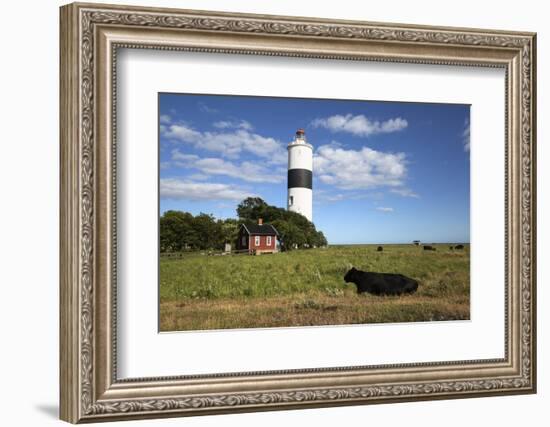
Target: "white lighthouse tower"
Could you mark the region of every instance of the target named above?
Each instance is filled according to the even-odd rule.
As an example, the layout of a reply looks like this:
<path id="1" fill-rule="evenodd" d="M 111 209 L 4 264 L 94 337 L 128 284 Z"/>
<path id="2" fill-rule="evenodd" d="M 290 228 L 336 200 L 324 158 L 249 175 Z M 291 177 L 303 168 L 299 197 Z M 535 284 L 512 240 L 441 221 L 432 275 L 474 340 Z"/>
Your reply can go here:
<path id="1" fill-rule="evenodd" d="M 297 129 L 294 140 L 288 144 L 288 191 L 287 210 L 299 213 L 306 217 L 310 221 L 312 221 L 312 179 L 313 157 L 313 146 L 307 143 L 303 129 Z"/>

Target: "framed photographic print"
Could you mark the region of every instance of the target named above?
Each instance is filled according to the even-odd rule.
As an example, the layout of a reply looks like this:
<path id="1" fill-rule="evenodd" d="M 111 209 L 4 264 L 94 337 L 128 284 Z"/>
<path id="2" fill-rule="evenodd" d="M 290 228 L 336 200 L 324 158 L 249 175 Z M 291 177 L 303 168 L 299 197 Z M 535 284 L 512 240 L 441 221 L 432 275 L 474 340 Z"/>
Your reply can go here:
<path id="1" fill-rule="evenodd" d="M 159 283 L 160 331 L 306 326 L 470 319 L 469 278 L 470 204 L 469 147 L 470 105 L 386 102 L 223 95 L 159 93 L 160 176 Z"/>
<path id="2" fill-rule="evenodd" d="M 98 421 L 527 393 L 536 392 L 535 269 L 535 34 L 513 32 L 88 4 L 73 4 L 61 7 L 61 419 L 72 422 Z"/>

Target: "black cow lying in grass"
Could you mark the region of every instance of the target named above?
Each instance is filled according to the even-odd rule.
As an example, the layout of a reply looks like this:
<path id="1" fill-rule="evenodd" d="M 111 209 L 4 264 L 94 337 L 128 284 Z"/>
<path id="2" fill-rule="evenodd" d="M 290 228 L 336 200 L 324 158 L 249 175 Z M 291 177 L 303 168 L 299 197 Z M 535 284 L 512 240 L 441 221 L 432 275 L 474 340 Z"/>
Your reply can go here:
<path id="1" fill-rule="evenodd" d="M 428 245 L 424 245 L 423 248 L 425 250 L 435 251 L 437 249 L 432 246 Z"/>
<path id="2" fill-rule="evenodd" d="M 458 250 L 462 250 L 464 249 L 464 245 L 460 244 L 458 245 L 457 245 L 453 248 Z"/>
<path id="3" fill-rule="evenodd" d="M 391 295 L 412 294 L 418 289 L 418 282 L 415 280 L 400 274 L 385 273 L 367 272 L 361 271 L 353 268 L 346 273 L 344 279 L 346 283 L 354 283 L 357 287 L 357 293 L 362 293 L 367 292 L 376 295 Z"/>
<path id="4" fill-rule="evenodd" d="M 377 249 L 378 253 L 379 252 L 383 251 L 383 247 L 382 246 L 378 246 Z"/>

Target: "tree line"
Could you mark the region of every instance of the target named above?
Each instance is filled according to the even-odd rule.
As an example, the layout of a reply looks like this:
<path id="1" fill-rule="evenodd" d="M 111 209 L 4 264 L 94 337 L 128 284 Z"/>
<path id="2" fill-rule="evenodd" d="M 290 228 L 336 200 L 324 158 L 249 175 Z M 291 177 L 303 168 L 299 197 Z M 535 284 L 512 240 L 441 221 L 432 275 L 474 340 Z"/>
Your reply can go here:
<path id="1" fill-rule="evenodd" d="M 301 248 L 325 246 L 328 242 L 321 231 L 316 230 L 315 225 L 300 214 L 270 205 L 260 198 L 249 197 L 238 204 L 236 211 L 238 218 L 216 219 L 211 215 L 203 213 L 196 215 L 186 212 L 171 210 L 164 212 L 160 219 L 160 252 L 174 252 L 204 250 L 223 250 L 225 243 L 231 243 L 234 248 L 238 235 L 239 224 L 256 224 L 261 217 L 265 223 L 273 225 L 278 231 L 282 250 L 290 250 L 296 248 Z"/>

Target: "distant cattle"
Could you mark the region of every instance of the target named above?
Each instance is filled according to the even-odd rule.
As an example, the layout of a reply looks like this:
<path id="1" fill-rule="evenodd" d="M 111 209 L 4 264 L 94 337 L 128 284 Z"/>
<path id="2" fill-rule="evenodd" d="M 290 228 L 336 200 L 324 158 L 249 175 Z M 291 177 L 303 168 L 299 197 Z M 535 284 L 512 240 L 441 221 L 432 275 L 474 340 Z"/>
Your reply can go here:
<path id="1" fill-rule="evenodd" d="M 458 245 L 457 245 L 453 248 L 458 250 L 462 250 L 464 249 L 464 245 L 460 244 Z"/>
<path id="2" fill-rule="evenodd" d="M 346 283 L 353 283 L 356 285 L 358 294 L 366 292 L 376 295 L 390 295 L 413 294 L 418 288 L 418 282 L 411 278 L 405 276 L 401 274 L 366 272 L 358 270 L 353 267 L 348 271 L 344 277 Z"/>
<path id="3" fill-rule="evenodd" d="M 383 251 L 383 247 L 382 246 L 378 246 L 377 249 L 378 253 L 379 252 Z"/>
<path id="4" fill-rule="evenodd" d="M 425 250 L 431 251 L 435 251 L 437 249 L 432 246 L 428 245 L 424 245 L 423 248 Z"/>
<path id="5" fill-rule="evenodd" d="M 455 248 L 452 246 L 450 246 L 449 249 L 452 250 Z"/>

